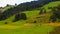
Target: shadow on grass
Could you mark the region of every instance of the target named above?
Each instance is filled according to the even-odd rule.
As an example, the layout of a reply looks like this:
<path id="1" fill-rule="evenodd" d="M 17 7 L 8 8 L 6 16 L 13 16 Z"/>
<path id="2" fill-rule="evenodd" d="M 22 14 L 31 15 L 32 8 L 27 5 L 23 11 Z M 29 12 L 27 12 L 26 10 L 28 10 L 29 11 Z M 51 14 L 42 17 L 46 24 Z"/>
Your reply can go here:
<path id="1" fill-rule="evenodd" d="M 52 31 L 48 34 L 60 34 L 60 26 L 57 27 Z"/>

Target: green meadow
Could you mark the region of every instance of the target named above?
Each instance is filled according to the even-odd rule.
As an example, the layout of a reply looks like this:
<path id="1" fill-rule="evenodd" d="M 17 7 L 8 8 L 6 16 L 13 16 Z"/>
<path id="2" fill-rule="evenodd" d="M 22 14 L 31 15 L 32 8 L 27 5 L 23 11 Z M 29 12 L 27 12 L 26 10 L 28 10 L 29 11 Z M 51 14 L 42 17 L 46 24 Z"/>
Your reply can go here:
<path id="1" fill-rule="evenodd" d="M 12 16 L 5 20 L 0 21 L 0 34 L 49 34 L 49 32 L 53 31 L 55 27 L 51 26 L 39 26 L 39 24 L 44 23 L 48 23 L 48 20 L 51 14 L 49 12 L 52 10 L 47 8 L 52 7 L 54 7 L 59 5 L 60 3 L 60 1 L 55 1 L 57 2 L 50 2 L 50 3 L 43 6 L 42 8 L 45 8 L 47 12 L 46 14 L 39 15 L 40 9 L 40 8 L 28 11 L 22 12 L 20 13 L 25 13 L 27 16 L 27 20 L 20 20 L 16 22 L 12 22 L 13 19 L 14 21 L 15 15 Z M 23 25 L 28 23 L 31 24 L 35 24 L 32 26 L 27 26 L 29 25 L 25 26 Z M 2 10 L 6 10 L 11 7 L 4 7 L 6 8 Z M 35 21 L 36 19 L 37 23 L 33 23 L 33 21 Z M 3 24 L 6 22 L 8 22 L 8 24 Z M 40 19 L 35 18 L 37 17 L 40 17 Z M 43 16 L 45 17 L 42 17 Z M 41 20 L 41 18 L 42 18 L 42 19 Z M 45 20 L 46 20 L 46 21 L 45 22 Z M 36 24 L 37 24 L 37 25 L 36 26 Z"/>

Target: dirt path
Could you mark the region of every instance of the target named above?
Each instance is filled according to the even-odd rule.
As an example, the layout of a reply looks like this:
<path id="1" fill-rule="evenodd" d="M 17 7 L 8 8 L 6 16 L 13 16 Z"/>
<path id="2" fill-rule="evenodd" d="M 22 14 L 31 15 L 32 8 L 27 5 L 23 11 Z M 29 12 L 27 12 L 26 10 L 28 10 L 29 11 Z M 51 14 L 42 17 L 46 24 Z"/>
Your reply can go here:
<path id="1" fill-rule="evenodd" d="M 47 23 L 45 24 L 40 24 L 43 26 L 60 26 L 60 23 Z"/>
<path id="2" fill-rule="evenodd" d="M 24 26 L 60 26 L 60 23 L 44 23 L 42 24 L 24 24 Z"/>
<path id="3" fill-rule="evenodd" d="M 15 29 L 25 27 L 34 26 L 34 24 L 25 24 L 20 26 L 8 25 L 0 25 L 0 28 L 5 29 Z"/>
<path id="4" fill-rule="evenodd" d="M 60 23 L 46 23 L 44 24 L 25 24 L 20 26 L 16 26 L 8 25 L 0 25 L 0 28 L 5 29 L 15 29 L 25 27 L 34 26 L 38 25 L 39 26 L 56 26 L 54 27 L 60 26 Z"/>

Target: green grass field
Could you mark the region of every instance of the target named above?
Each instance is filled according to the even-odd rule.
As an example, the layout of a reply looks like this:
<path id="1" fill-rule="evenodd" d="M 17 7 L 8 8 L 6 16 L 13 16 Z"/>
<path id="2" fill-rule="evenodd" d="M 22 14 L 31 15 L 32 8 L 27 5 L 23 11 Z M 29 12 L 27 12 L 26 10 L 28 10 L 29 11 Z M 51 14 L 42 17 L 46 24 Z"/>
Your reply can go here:
<path id="1" fill-rule="evenodd" d="M 14 16 L 9 17 L 8 19 L 2 21 L 0 21 L 0 34 L 47 34 L 55 28 L 51 26 L 29 26 L 29 27 L 26 27 L 26 26 L 20 27 L 22 25 L 27 23 L 33 23 L 33 21 L 35 21 L 35 20 L 39 22 L 36 23 L 37 25 L 38 23 L 40 24 L 40 23 L 47 23 L 49 18 L 49 15 L 51 15 L 51 14 L 47 13 L 47 14 L 42 14 L 41 16 L 39 15 L 40 10 L 37 9 L 36 10 L 26 11 L 26 12 L 22 12 L 25 13 L 27 15 L 27 20 L 20 20 L 16 22 L 12 22 L 12 20 L 14 20 Z M 47 10 L 48 13 L 50 11 L 50 9 L 48 9 L 48 7 L 54 7 L 60 4 L 60 1 L 52 2 L 48 4 L 43 6 L 43 8 L 45 8 Z M 6 10 L 11 7 L 8 7 L 3 10 Z M 41 17 L 41 18 L 38 19 L 35 18 L 38 17 L 38 16 Z M 8 24 L 6 25 L 3 23 L 8 22 Z M 39 8 L 39 9 L 41 9 Z M 41 18 L 43 18 L 41 19 Z"/>
<path id="2" fill-rule="evenodd" d="M 24 23 L 28 22 L 30 22 L 28 23 L 35 21 L 33 20 L 37 20 L 36 17 L 40 15 L 39 14 L 40 10 L 39 11 L 40 7 L 39 9 L 32 10 L 30 11 L 26 11 L 22 13 L 25 13 L 27 16 L 27 21 L 21 20 L 23 21 L 19 20 L 21 22 L 26 22 Z M 55 1 L 57 2 L 50 2 L 50 3 L 43 6 L 43 8 L 45 8 L 47 12 L 51 11 L 51 10 L 47 8 L 51 7 L 54 7 L 59 5 L 60 3 L 60 1 Z M 12 22 L 10 21 L 14 20 L 14 16 L 11 16 L 11 17 L 5 20 L 1 21 L 0 20 L 0 24 L 7 22 Z M 4 10 L 6 9 L 6 10 L 10 7 L 5 7 Z M 49 17 L 47 17 L 47 14 L 46 17 L 47 18 L 49 19 Z"/>
<path id="3" fill-rule="evenodd" d="M 47 8 L 51 7 L 52 7 L 52 8 L 57 6 L 60 5 L 60 1 L 56 1 L 54 2 L 50 2 L 50 3 L 43 6 L 43 8 L 45 8 L 47 12 L 50 11 L 52 10 Z"/>
<path id="4" fill-rule="evenodd" d="M 48 34 L 51 31 L 53 30 L 53 27 L 50 26 L 29 26 L 29 27 L 19 27 L 19 28 L 17 28 L 15 27 L 17 29 L 10 29 L 12 27 L 10 26 L 10 28 L 2 28 L 2 27 L 0 28 L 0 34 Z M 14 26 L 13 27 L 14 27 Z"/>

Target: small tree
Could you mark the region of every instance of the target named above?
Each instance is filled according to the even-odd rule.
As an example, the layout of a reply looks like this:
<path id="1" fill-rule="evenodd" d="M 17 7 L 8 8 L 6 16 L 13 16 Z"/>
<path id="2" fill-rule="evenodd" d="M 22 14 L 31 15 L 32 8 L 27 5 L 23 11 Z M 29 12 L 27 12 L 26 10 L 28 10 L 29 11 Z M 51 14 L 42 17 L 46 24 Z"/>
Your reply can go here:
<path id="1" fill-rule="evenodd" d="M 35 23 L 37 23 L 37 21 L 32 22 Z"/>
<path id="2" fill-rule="evenodd" d="M 52 15 L 51 17 L 50 15 L 50 19 L 53 23 L 54 22 L 58 19 L 54 16 L 56 15 Z"/>
<path id="3" fill-rule="evenodd" d="M 52 7 L 48 7 L 48 9 L 52 9 Z"/>
<path id="4" fill-rule="evenodd" d="M 53 15 L 49 18 L 53 21 L 51 22 L 54 22 L 58 19 L 56 18 L 60 19 L 60 5 L 59 5 L 56 7 L 52 8 L 52 11 Z"/>
<path id="5" fill-rule="evenodd" d="M 10 6 L 8 3 L 6 6 Z"/>
<path id="6" fill-rule="evenodd" d="M 39 14 L 43 14 L 43 8 L 41 8 Z"/>
<path id="7" fill-rule="evenodd" d="M 26 20 L 27 18 L 25 13 L 21 13 L 20 16 L 21 14 L 21 19 Z"/>
<path id="8" fill-rule="evenodd" d="M 8 24 L 6 21 L 4 24 Z"/>
<path id="9" fill-rule="evenodd" d="M 27 18 L 25 13 L 21 13 L 21 14 L 18 13 L 15 17 L 15 18 L 14 22 L 20 20 L 26 20 Z"/>
<path id="10" fill-rule="evenodd" d="M 44 13 L 46 13 L 46 10 L 44 8 Z"/>
<path id="11" fill-rule="evenodd" d="M 17 6 L 16 2 L 15 5 L 16 6 Z"/>
<path id="12" fill-rule="evenodd" d="M 41 9 L 39 13 L 40 14 L 46 13 L 46 9 L 42 8 Z"/>
<path id="13" fill-rule="evenodd" d="M 15 17 L 15 21 L 21 20 L 20 19 L 20 14 L 17 14 Z"/>

